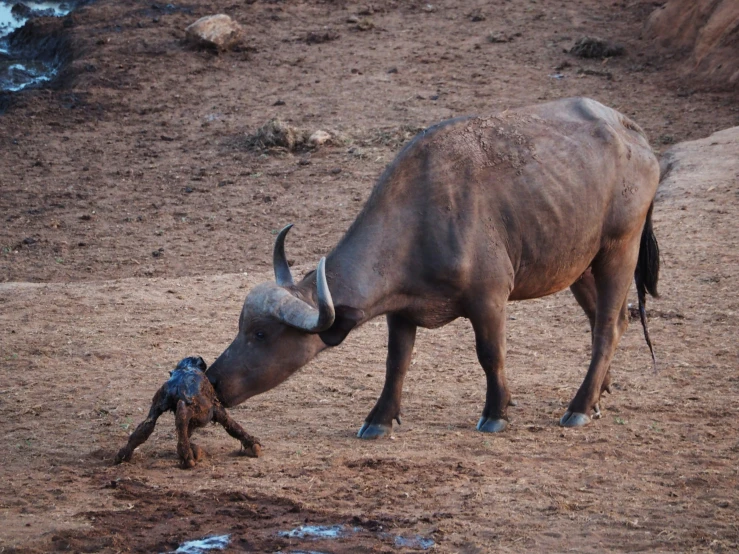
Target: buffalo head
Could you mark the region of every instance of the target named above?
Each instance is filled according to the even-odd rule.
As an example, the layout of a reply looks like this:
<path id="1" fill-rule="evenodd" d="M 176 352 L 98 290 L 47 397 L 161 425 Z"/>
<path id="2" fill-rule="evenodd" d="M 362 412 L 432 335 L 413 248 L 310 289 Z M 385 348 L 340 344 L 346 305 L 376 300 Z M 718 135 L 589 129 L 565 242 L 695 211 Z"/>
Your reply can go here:
<path id="1" fill-rule="evenodd" d="M 214 386 L 218 397 L 225 406 L 232 406 L 278 385 L 328 345 L 318 335 L 331 327 L 335 319 L 334 306 L 326 279 L 325 258 L 321 259 L 315 274 L 307 277 L 299 285 L 295 285 L 284 252 L 285 237 L 292 226 L 288 225 L 278 234 L 274 248 L 273 261 L 276 283 L 266 282 L 255 287 L 248 293 L 240 315 L 238 334 L 227 349 L 220 355 L 207 372 L 208 378 Z"/>

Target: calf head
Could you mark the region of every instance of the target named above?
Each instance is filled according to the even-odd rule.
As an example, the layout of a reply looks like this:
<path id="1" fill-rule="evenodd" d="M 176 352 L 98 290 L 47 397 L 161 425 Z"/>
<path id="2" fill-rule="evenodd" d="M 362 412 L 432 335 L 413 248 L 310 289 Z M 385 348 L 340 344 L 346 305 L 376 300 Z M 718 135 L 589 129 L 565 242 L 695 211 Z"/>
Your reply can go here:
<path id="1" fill-rule="evenodd" d="M 207 365 L 203 358 L 198 356 L 193 357 L 188 357 L 181 360 L 176 366 L 175 371 L 187 369 L 192 368 L 205 372 L 207 368 Z M 170 372 L 170 376 L 171 374 L 174 372 Z"/>
<path id="2" fill-rule="evenodd" d="M 279 234 L 275 242 L 273 262 L 276 281 L 259 284 L 248 293 L 240 316 L 238 333 L 228 348 L 220 355 L 206 373 L 222 403 L 227 407 L 239 404 L 250 397 L 270 389 L 282 382 L 328 345 L 318 336 L 334 324 L 335 312 L 325 273 L 325 257 L 320 260 L 315 276 L 315 291 L 312 286 L 312 280 L 305 279 L 299 286 L 295 286 L 284 252 L 285 237 L 292 226 L 288 225 Z"/>

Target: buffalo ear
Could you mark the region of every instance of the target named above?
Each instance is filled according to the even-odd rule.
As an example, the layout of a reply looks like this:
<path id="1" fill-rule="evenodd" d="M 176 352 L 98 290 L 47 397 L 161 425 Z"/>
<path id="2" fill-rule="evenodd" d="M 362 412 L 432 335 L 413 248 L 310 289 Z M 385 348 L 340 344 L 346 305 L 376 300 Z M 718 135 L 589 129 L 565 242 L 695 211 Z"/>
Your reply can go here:
<path id="1" fill-rule="evenodd" d="M 332 347 L 341 344 L 348 334 L 364 317 L 364 311 L 347 306 L 340 305 L 335 307 L 335 320 L 331 327 L 325 331 L 319 333 L 321 340 L 328 346 Z"/>

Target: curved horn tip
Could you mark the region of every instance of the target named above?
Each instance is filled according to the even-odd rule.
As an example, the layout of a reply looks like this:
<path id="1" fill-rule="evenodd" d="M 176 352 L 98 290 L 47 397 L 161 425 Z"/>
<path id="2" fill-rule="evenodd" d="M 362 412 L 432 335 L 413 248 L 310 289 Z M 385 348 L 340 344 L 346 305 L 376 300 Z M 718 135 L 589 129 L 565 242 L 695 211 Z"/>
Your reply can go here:
<path id="1" fill-rule="evenodd" d="M 322 331 L 326 329 L 332 325 L 335 319 L 335 312 L 332 297 L 328 285 L 325 270 L 326 258 L 322 257 L 318 264 L 316 275 L 316 283 L 318 300 L 319 320 L 317 327 Z"/>
<path id="2" fill-rule="evenodd" d="M 289 266 L 285 255 L 284 248 L 285 238 L 290 229 L 294 226 L 291 223 L 281 229 L 275 241 L 273 256 L 273 267 L 277 284 L 281 286 L 289 286 L 293 285 L 293 280 Z"/>

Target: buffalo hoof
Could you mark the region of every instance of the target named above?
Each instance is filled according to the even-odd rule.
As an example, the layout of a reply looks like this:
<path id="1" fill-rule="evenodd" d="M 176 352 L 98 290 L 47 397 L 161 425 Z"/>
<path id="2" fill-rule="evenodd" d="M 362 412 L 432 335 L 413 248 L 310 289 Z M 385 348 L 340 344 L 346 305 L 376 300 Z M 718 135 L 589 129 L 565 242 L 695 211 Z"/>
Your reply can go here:
<path id="1" fill-rule="evenodd" d="M 391 434 L 392 429 L 392 425 L 378 424 L 371 424 L 365 422 L 358 432 L 356 437 L 367 440 L 374 440 Z"/>
<path id="2" fill-rule="evenodd" d="M 507 428 L 508 422 L 503 419 L 493 419 L 481 417 L 477 424 L 476 429 L 481 432 L 492 433 L 496 433 L 501 432 Z"/>
<path id="3" fill-rule="evenodd" d="M 581 427 L 586 425 L 591 422 L 591 418 L 587 415 L 582 413 L 574 412 L 570 412 L 568 409 L 562 417 L 560 421 L 560 426 L 565 427 Z"/>

